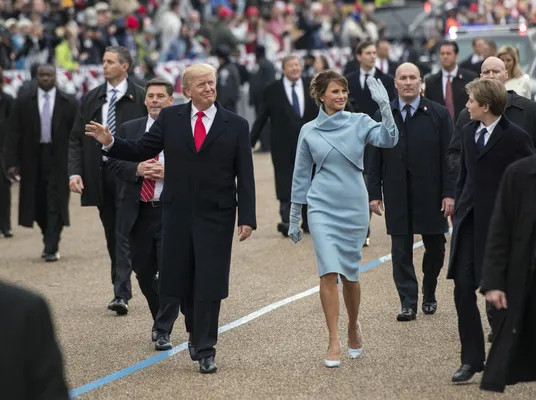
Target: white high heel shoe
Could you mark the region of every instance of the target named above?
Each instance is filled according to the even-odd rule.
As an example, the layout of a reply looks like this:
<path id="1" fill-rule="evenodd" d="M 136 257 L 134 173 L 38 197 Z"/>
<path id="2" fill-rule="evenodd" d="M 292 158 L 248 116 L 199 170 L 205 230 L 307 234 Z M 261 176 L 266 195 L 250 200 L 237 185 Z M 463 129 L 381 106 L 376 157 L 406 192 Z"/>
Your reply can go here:
<path id="1" fill-rule="evenodd" d="M 353 349 L 349 347 L 348 348 L 348 354 L 351 359 L 355 359 L 361 356 L 362 353 L 364 349 L 364 344 L 358 349 Z M 359 321 L 358 322 L 358 328 L 361 335 L 362 337 L 361 325 Z"/>
<path id="2" fill-rule="evenodd" d="M 338 360 L 329 360 L 325 359 L 324 362 L 325 367 L 330 368 L 336 368 L 340 367 L 341 363 L 340 359 Z M 340 348 L 342 347 L 340 342 L 339 341 Z"/>

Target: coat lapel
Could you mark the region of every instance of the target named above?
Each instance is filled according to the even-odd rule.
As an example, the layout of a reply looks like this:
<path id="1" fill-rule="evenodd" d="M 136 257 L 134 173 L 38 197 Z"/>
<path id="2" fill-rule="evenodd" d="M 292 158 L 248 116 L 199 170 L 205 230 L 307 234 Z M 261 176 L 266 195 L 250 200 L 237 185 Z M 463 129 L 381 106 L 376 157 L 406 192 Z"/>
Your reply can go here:
<path id="1" fill-rule="evenodd" d="M 504 134 L 503 128 L 507 127 L 508 122 L 504 119 L 504 115 L 499 122 L 495 127 L 491 135 L 482 152 L 481 154 L 480 152 L 479 159 L 483 156 L 488 152 L 503 138 Z"/>
<path id="2" fill-rule="evenodd" d="M 228 120 L 228 118 L 225 110 L 219 103 L 215 103 L 218 110 L 215 116 L 215 118 L 208 133 L 199 150 L 201 152 L 213 143 L 216 138 L 227 128 L 226 124 Z"/>
<path id="3" fill-rule="evenodd" d="M 95 104 L 91 114 L 90 120 L 96 121 L 101 123 L 105 123 L 102 120 L 102 115 L 101 111 L 102 107 L 106 102 L 106 83 L 99 87 L 98 92 L 95 99 Z"/>
<path id="4" fill-rule="evenodd" d="M 184 108 L 180 108 L 179 117 L 181 127 L 184 127 L 184 129 L 180 129 L 180 134 L 185 141 L 187 145 L 194 154 L 197 154 L 197 150 L 196 150 L 194 142 L 192 129 L 191 124 L 191 114 L 192 106 L 191 101 Z"/>
<path id="5" fill-rule="evenodd" d="M 56 89 L 56 93 L 53 113 L 52 118 L 52 129 L 51 133 L 52 137 L 52 142 L 54 143 L 56 139 L 57 131 L 59 133 L 62 116 L 63 95 L 59 91 L 59 89 Z"/>

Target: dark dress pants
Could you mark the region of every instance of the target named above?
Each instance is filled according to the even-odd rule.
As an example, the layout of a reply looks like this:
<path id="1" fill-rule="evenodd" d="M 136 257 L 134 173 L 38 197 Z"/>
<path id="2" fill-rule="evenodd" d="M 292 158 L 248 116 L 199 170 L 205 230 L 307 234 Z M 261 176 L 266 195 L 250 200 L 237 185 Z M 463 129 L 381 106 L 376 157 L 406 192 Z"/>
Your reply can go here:
<path id="1" fill-rule="evenodd" d="M 128 232 L 122 232 L 121 227 L 124 224 L 116 224 L 117 213 L 117 209 L 120 205 L 117 198 L 116 185 L 116 177 L 115 173 L 107 168 L 105 161 L 102 166 L 103 180 L 103 197 L 101 206 L 98 207 L 100 219 L 104 228 L 108 251 L 111 261 L 111 276 L 114 287 L 114 295 L 127 301 L 132 298 L 130 277 L 132 271 L 129 256 Z"/>
<path id="2" fill-rule="evenodd" d="M 153 207 L 152 203 L 147 203 L 140 200 L 139 205 L 138 216 L 131 230 L 129 238 L 129 242 L 132 260 L 132 270 L 136 273 L 136 277 L 141 291 L 147 300 L 150 311 L 154 321 L 157 316 L 159 308 L 158 287 L 158 272 L 161 265 L 162 225 L 162 210 L 161 206 Z"/>
<path id="3" fill-rule="evenodd" d="M 391 235 L 392 247 L 393 276 L 400 299 L 402 308 L 410 308 L 417 312 L 418 308 L 418 283 L 413 262 L 413 251 L 414 237 L 412 233 L 409 235 Z M 422 286 L 423 302 L 436 302 L 435 294 L 437 285 L 437 280 L 444 263 L 446 238 L 444 234 L 436 235 L 422 235 L 425 250 L 422 263 L 423 281 Z"/>
<path id="4" fill-rule="evenodd" d="M 38 177 L 36 191 L 36 197 L 35 220 L 40 228 L 43 236 L 44 248 L 43 252 L 49 254 L 58 252 L 61 233 L 64 225 L 61 214 L 61 206 L 59 196 L 59 182 L 52 166 L 54 162 L 53 144 L 40 144 L 40 155 Z"/>
<path id="5" fill-rule="evenodd" d="M 291 202 L 290 200 L 280 200 L 280 211 L 281 221 L 288 224 L 290 220 L 290 216 Z M 304 229 L 308 229 L 307 209 L 307 205 L 303 205 L 302 208 L 301 215 L 302 213 L 302 226 Z"/>
<path id="6" fill-rule="evenodd" d="M 218 324 L 221 301 L 203 301 L 191 298 L 183 298 L 181 305 L 181 309 L 185 317 L 185 325 L 194 349 L 194 354 L 191 360 L 197 360 L 216 355 L 215 346 L 217 342 L 218 332 Z"/>
<path id="7" fill-rule="evenodd" d="M 474 226 L 473 213 L 471 212 L 461 223 L 456 240 L 457 250 L 456 257 L 453 261 L 455 290 L 454 288 L 454 297 L 456 309 L 458 316 L 458 327 L 461 345 L 461 360 L 462 364 L 469 364 L 478 368 L 485 360 L 485 344 L 480 312 L 478 307 L 476 290 L 478 289 L 478 285 L 475 281 L 474 248 Z"/>
<path id="8" fill-rule="evenodd" d="M 11 231 L 11 183 L 4 174 L 0 165 L 0 180 L 3 180 L 0 183 L 0 231 Z"/>

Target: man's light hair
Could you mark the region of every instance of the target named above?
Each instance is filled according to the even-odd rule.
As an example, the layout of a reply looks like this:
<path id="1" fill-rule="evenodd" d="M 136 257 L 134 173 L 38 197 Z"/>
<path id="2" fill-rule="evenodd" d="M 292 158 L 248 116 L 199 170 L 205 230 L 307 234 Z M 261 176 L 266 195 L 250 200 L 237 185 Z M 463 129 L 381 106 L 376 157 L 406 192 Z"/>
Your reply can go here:
<path id="1" fill-rule="evenodd" d="M 208 64 L 204 63 L 200 63 L 198 64 L 194 64 L 184 70 L 182 82 L 183 89 L 189 89 L 191 81 L 197 77 L 209 74 L 213 74 L 215 79 L 217 70 L 212 66 Z"/>

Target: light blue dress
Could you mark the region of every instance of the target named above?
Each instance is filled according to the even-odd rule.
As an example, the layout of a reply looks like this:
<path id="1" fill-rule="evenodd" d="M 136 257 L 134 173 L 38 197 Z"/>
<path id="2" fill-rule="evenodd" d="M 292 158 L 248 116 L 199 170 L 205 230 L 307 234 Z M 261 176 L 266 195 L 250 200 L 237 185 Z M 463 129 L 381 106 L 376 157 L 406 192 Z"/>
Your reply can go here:
<path id="1" fill-rule="evenodd" d="M 369 144 L 379 147 L 391 148 L 395 146 L 398 140 L 398 131 L 391 116 L 390 120 L 384 124 L 375 121 L 366 114 L 341 111 L 329 117 L 321 108 L 317 118 L 303 126 L 299 137 L 293 178 L 291 202 L 308 205 L 308 222 L 316 253 L 319 277 L 329 273 L 341 274 L 351 281 L 359 281 L 359 268 L 362 256 L 361 250 L 366 238 L 369 221 L 369 205 L 368 194 L 363 177 L 363 157 L 365 146 Z M 316 165 L 315 175 L 311 182 L 312 164 Z"/>

